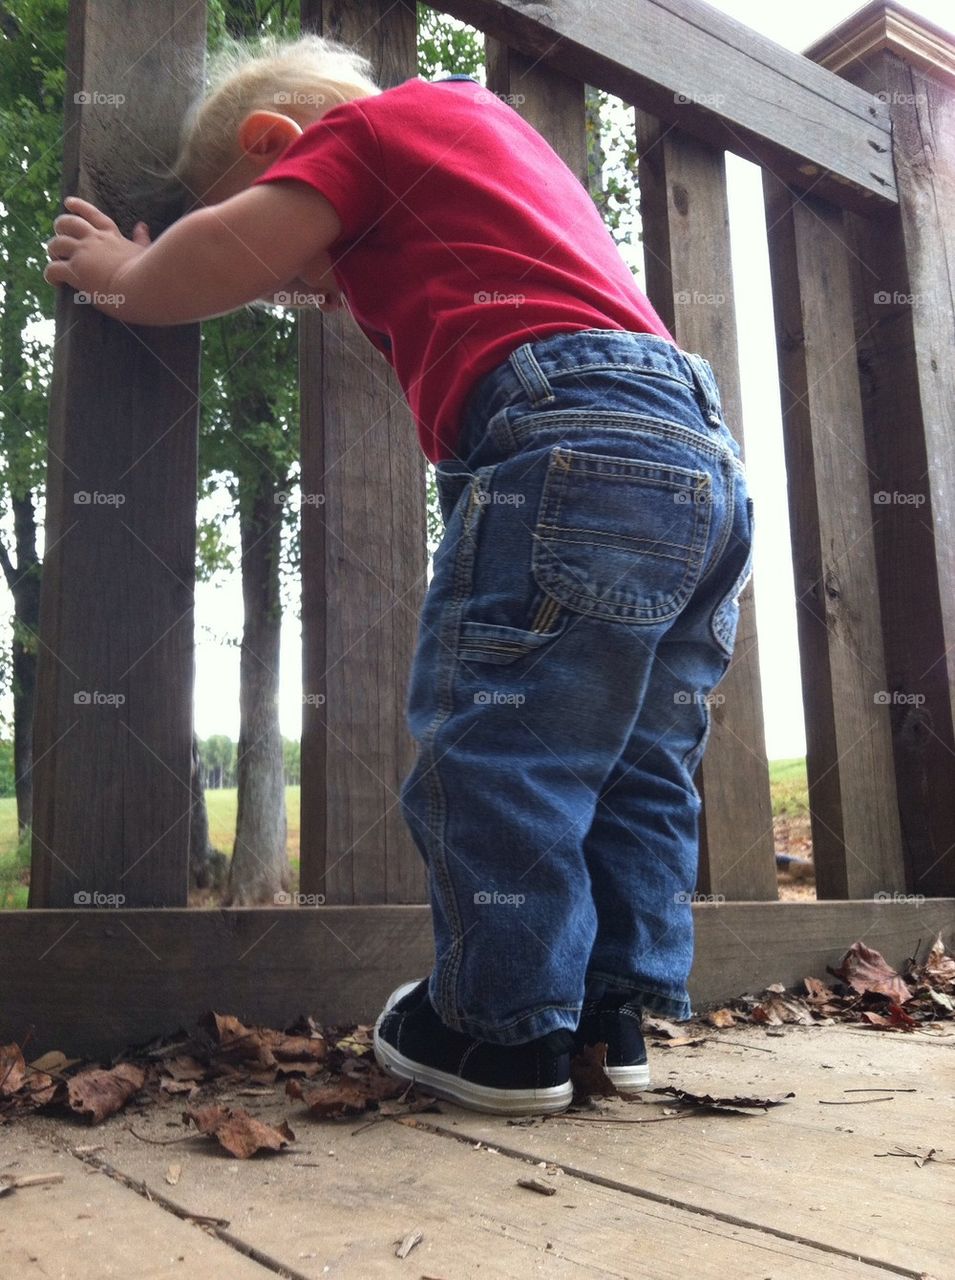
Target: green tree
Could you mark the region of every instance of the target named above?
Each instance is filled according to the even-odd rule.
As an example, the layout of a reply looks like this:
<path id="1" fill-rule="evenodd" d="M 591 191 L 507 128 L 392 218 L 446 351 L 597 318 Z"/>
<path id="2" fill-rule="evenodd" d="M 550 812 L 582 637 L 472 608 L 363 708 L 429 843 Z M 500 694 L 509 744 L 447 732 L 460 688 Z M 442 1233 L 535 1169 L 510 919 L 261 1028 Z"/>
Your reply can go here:
<path id="1" fill-rule="evenodd" d="M 37 323 L 52 318 L 54 293 L 41 279 L 45 262 L 43 229 L 50 227 L 58 207 L 61 170 L 66 0 L 21 0 L 0 7 L 0 334 L 0 491 L 6 518 L 0 531 L 0 565 L 14 604 L 11 644 L 11 681 L 14 709 L 14 760 L 18 819 L 21 835 L 32 820 L 32 739 L 41 566 L 37 550 L 38 507 L 44 479 L 48 392 L 51 369 L 50 346 L 36 330 Z"/>

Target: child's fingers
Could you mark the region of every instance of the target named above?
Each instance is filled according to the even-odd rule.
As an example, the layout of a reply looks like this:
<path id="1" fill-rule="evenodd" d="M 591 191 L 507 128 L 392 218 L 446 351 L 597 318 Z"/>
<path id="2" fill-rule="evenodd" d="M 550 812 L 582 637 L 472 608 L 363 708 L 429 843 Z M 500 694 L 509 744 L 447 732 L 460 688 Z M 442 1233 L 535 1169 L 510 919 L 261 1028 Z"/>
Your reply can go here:
<path id="1" fill-rule="evenodd" d="M 54 221 L 53 226 L 54 232 L 66 235 L 79 236 L 87 234 L 91 231 L 91 224 L 86 220 L 76 215 L 64 214 L 57 217 Z"/>
<path id="2" fill-rule="evenodd" d="M 107 229 L 114 228 L 116 224 L 109 216 L 90 203 L 75 196 L 69 196 L 64 199 L 64 204 L 70 212 L 77 214 L 84 218 L 93 226 L 99 229 Z"/>
<path id="3" fill-rule="evenodd" d="M 69 284 L 74 284 L 75 281 L 68 262 L 58 260 L 49 263 L 45 269 L 43 275 L 44 280 L 50 285 Z"/>
<path id="4" fill-rule="evenodd" d="M 68 257 L 77 249 L 77 241 L 71 237 L 61 235 L 57 235 L 46 243 L 46 248 L 49 258 L 54 259 Z"/>

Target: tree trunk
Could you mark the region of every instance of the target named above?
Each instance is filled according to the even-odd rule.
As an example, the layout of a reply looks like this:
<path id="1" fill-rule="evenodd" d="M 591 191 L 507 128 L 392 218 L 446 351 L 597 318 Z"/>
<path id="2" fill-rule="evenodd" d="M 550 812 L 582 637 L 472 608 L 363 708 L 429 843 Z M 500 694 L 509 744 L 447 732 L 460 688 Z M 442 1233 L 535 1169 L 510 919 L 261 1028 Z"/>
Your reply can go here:
<path id="1" fill-rule="evenodd" d="M 278 496 L 284 487 L 284 478 L 263 467 L 253 479 L 240 479 L 239 506 L 241 535 L 244 618 L 240 665 L 240 729 L 237 764 L 238 806 L 236 838 L 231 867 L 227 905 L 274 904 L 277 894 L 287 892 L 289 885 L 283 756 L 278 710 L 281 615 L 279 576 L 283 508 Z"/>
<path id="2" fill-rule="evenodd" d="M 225 855 L 212 847 L 209 837 L 208 813 L 205 800 L 203 771 L 198 738 L 194 733 L 193 738 L 191 779 L 192 805 L 190 817 L 190 855 L 189 860 L 191 886 L 197 889 L 222 889 L 228 876 L 228 864 Z"/>
<path id="3" fill-rule="evenodd" d="M 3 423 L 7 478 L 14 521 L 14 565 L 5 546 L 0 545 L 0 565 L 14 601 L 13 633 L 11 646 L 14 713 L 14 762 L 18 826 L 20 837 L 32 823 L 32 767 L 33 719 L 41 566 L 37 556 L 36 538 L 37 530 L 34 496 L 28 486 L 18 490 L 17 472 L 24 466 L 25 446 L 15 439 L 18 429 L 23 433 L 28 415 L 24 410 L 22 381 L 27 371 L 24 355 L 23 307 L 13 305 L 15 284 L 9 276 L 5 282 L 5 303 L 0 316 L 0 383 L 5 399 L 4 420 L 8 412 L 11 421 Z"/>

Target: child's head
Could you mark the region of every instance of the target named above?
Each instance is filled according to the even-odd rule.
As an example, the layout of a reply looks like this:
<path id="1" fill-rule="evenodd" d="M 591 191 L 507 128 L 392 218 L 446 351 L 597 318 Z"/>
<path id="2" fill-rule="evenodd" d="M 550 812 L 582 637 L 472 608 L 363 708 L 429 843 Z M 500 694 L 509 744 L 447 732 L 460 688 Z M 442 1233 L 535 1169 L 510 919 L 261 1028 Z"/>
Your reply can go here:
<path id="1" fill-rule="evenodd" d="M 179 153 L 172 170 L 175 180 L 187 191 L 187 202 L 213 203 L 246 187 L 263 168 L 248 151 L 250 138 L 260 138 L 273 127 L 272 146 L 276 136 L 287 146 L 301 128 L 307 127 L 335 105 L 379 93 L 370 62 L 348 46 L 311 33 L 292 40 L 268 36 L 246 41 L 228 40 L 210 58 L 206 93 L 191 106 L 182 125 Z"/>

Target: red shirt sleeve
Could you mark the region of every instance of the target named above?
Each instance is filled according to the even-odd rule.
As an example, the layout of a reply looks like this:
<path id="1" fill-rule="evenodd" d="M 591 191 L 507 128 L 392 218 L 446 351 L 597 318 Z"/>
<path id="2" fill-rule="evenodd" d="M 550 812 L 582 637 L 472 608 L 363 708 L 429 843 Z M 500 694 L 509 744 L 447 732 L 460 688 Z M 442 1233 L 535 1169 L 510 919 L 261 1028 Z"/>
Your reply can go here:
<path id="1" fill-rule="evenodd" d="M 377 136 L 359 101 L 339 104 L 330 110 L 318 121 L 308 126 L 275 163 L 256 179 L 253 184 L 291 178 L 305 182 L 320 192 L 333 206 L 342 224 L 342 234 L 329 248 L 358 239 L 381 219 L 384 203 L 383 163 Z"/>

